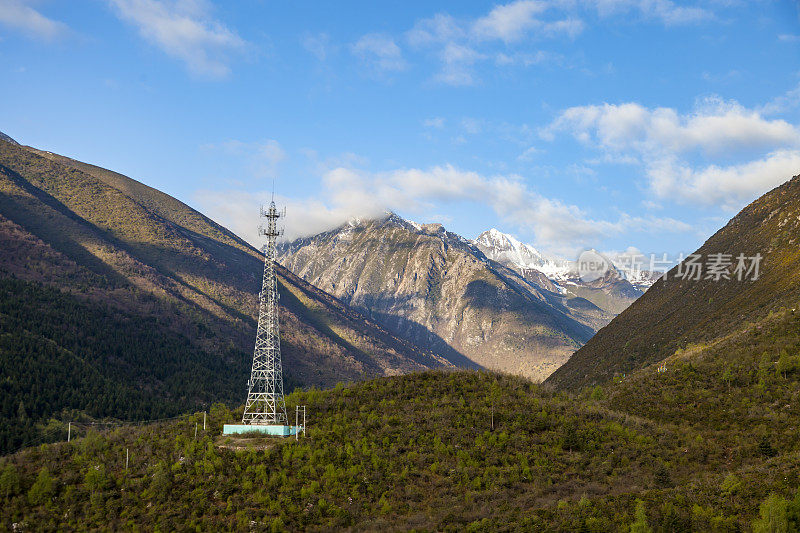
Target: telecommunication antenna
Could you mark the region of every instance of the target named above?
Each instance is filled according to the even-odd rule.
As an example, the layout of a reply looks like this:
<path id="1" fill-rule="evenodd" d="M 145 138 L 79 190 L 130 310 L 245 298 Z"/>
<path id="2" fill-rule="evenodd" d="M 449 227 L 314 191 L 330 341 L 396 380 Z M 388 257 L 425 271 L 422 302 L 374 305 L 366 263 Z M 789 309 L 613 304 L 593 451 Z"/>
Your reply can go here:
<path id="1" fill-rule="evenodd" d="M 274 265 L 276 254 L 276 240 L 284 231 L 276 227 L 278 218 L 285 216 L 285 212 L 278 212 L 273 199 L 268 210 L 261 209 L 261 216 L 267 219 L 267 227 L 259 226 L 259 234 L 268 238 L 264 251 L 265 259 L 262 289 L 259 295 L 259 318 L 251 374 L 248 384 L 248 393 L 242 423 L 248 425 L 287 425 L 287 417 L 284 397 L 279 328 L 277 282 Z"/>

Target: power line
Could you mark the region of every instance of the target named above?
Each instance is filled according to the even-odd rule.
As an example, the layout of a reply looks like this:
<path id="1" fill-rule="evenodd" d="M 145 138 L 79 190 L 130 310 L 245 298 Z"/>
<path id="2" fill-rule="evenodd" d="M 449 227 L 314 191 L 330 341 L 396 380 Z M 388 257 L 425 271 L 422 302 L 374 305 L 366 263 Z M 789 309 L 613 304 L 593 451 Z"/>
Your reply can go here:
<path id="1" fill-rule="evenodd" d="M 185 414 L 170 417 L 155 419 L 128 421 L 94 421 L 90 422 L 68 421 L 68 427 L 86 429 L 90 429 L 94 427 L 100 427 L 104 428 L 130 426 L 140 426 L 163 422 L 173 421 L 186 418 L 187 419 L 196 414 Z M 58 442 L 58 440 L 53 440 L 50 438 L 64 431 L 70 432 L 62 428 L 51 428 L 46 430 L 36 439 L 32 441 L 26 441 L 20 446 L 3 455 L 12 455 L 26 448 L 33 447 L 48 442 Z"/>

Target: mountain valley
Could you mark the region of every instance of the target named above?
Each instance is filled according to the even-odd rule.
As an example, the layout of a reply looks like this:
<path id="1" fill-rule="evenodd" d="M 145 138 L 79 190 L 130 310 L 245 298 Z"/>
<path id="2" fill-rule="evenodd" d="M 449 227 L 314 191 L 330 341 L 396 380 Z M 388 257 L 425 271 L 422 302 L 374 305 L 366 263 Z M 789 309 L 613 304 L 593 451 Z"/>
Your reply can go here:
<path id="1" fill-rule="evenodd" d="M 271 530 L 539 530 L 767 531 L 776 520 L 788 532 L 800 526 L 800 446 L 794 437 L 800 418 L 800 315 L 797 311 L 796 234 L 800 176 L 756 200 L 702 246 L 697 254 L 737 253 L 764 255 L 757 279 L 679 280 L 673 270 L 617 317 L 575 294 L 567 272 L 559 280 L 525 271 L 502 254 L 491 260 L 477 245 L 434 225 L 415 225 L 394 215 L 345 225 L 330 232 L 282 245 L 279 272 L 288 384 L 304 384 L 287 397 L 288 408 L 305 404 L 310 414 L 308 435 L 298 439 L 234 439 L 218 436 L 222 424 L 241 417 L 241 387 L 249 360 L 257 277 L 263 267 L 258 251 L 183 204 L 124 176 L 0 140 L 0 241 L 9 253 L 0 258 L 0 347 L 3 364 L 3 443 L 8 452 L 21 442 L 65 439 L 63 419 L 77 420 L 72 440 L 27 448 L 0 459 L 0 522 L 11 528 L 99 528 Z M 538 356 L 522 347 L 514 358 L 497 358 L 523 327 L 538 334 L 532 342 L 562 349 L 587 343 L 541 385 L 508 373 Z M 209 410 L 151 424 L 90 426 L 94 420 L 172 416 L 211 404 Z M 623 281 L 636 289 L 621 273 L 613 272 L 595 281 L 598 291 Z M 336 381 L 351 381 L 323 391 L 309 385 L 329 386 Z"/>
<path id="2" fill-rule="evenodd" d="M 331 231 L 281 244 L 278 249 L 278 261 L 301 278 L 340 299 L 397 334 L 453 360 L 460 357 L 464 364 L 518 374 L 537 380 L 544 379 L 614 316 L 584 298 L 562 293 L 548 278 L 534 279 L 488 258 L 476 245 L 436 224 L 420 225 L 390 213 L 381 218 L 352 221 Z"/>
<path id="3" fill-rule="evenodd" d="M 40 437 L 51 417 L 62 418 L 72 411 L 98 417 L 145 419 L 171 415 L 217 401 L 240 400 L 251 364 L 263 260 L 258 251 L 233 234 L 177 200 L 120 174 L 0 139 L 0 266 L 3 344 L 1 361 L 4 380 L 0 426 L 0 450 L 10 450 Z M 279 271 L 287 386 L 331 386 L 338 382 L 456 364 L 399 338 L 336 299 L 284 270 Z M 126 336 L 130 342 L 117 348 Z"/>

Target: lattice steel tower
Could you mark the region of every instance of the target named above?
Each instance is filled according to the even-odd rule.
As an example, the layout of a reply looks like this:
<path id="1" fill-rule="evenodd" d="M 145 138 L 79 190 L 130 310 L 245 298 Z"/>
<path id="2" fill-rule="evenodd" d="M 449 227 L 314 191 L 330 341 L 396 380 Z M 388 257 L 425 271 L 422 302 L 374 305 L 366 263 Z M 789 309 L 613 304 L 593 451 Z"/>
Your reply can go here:
<path id="1" fill-rule="evenodd" d="M 277 211 L 273 200 L 267 211 L 261 210 L 261 216 L 267 218 L 267 227 L 259 226 L 259 234 L 268 237 L 265 249 L 265 262 L 262 289 L 259 295 L 259 317 L 251 375 L 248 385 L 248 395 L 242 420 L 243 424 L 260 425 L 287 425 L 287 417 L 284 397 L 280 346 L 277 283 L 274 265 L 276 254 L 276 240 L 282 233 L 277 227 L 277 219 L 284 215 Z"/>

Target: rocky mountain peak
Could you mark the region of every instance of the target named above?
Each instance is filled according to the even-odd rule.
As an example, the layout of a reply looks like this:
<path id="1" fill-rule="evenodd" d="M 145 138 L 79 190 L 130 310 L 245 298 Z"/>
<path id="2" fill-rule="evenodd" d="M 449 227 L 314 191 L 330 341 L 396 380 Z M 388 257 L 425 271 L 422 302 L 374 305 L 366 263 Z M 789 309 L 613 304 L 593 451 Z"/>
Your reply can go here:
<path id="1" fill-rule="evenodd" d="M 571 296 L 561 294 L 556 286 L 544 277 L 537 280 L 489 259 L 476 243 L 448 230 L 440 223 L 419 224 L 391 212 L 379 218 L 361 220 L 321 234 L 282 244 L 278 249 L 278 261 L 305 280 L 331 293 L 385 326 L 392 332 L 436 353 L 452 363 L 461 366 L 479 365 L 542 379 L 563 362 L 568 355 L 610 319 L 611 315 L 596 306 L 576 307 L 567 303 Z"/>
<path id="2" fill-rule="evenodd" d="M 563 280 L 568 278 L 572 270 L 571 262 L 563 259 L 546 257 L 534 247 L 520 241 L 511 235 L 493 228 L 482 233 L 475 239 L 474 244 L 489 258 L 499 262 L 510 268 L 520 271 L 534 269 L 540 272 L 552 280 Z"/>
<path id="3" fill-rule="evenodd" d="M 2 132 L 0 132 L 0 140 L 5 141 L 11 143 L 15 145 L 19 145 L 19 143 L 9 136 Z"/>
<path id="4" fill-rule="evenodd" d="M 445 229 L 443 225 L 439 223 L 431 223 L 429 224 L 425 224 L 421 225 L 421 229 L 425 232 L 429 234 L 434 235 L 445 233 Z"/>

